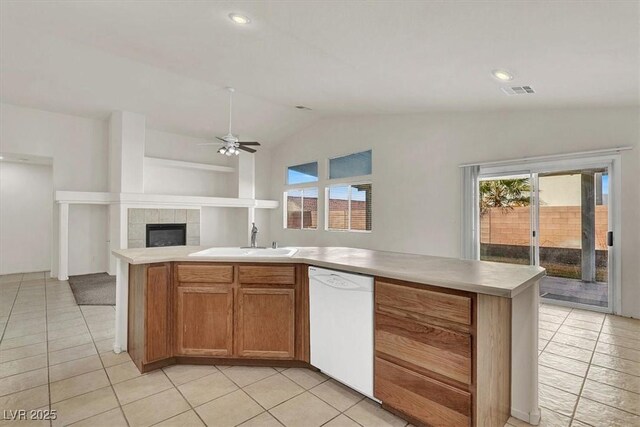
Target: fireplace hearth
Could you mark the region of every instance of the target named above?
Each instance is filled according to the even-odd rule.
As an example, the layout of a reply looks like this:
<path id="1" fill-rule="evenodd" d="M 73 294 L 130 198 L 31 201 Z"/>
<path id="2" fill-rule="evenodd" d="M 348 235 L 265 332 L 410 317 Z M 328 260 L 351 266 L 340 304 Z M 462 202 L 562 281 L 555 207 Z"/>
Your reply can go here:
<path id="1" fill-rule="evenodd" d="M 182 223 L 180 224 L 146 224 L 146 247 L 155 247 L 178 246 L 186 245 L 186 223 Z"/>

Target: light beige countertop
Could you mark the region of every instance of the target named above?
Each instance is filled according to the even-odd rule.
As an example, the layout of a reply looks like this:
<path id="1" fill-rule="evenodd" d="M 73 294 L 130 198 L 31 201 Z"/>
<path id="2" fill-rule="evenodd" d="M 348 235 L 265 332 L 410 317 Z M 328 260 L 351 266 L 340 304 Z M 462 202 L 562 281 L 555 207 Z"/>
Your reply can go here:
<path id="1" fill-rule="evenodd" d="M 201 262 L 228 262 L 301 263 L 333 269 L 401 280 L 459 290 L 511 298 L 515 296 L 535 283 L 546 274 L 542 267 L 509 264 L 410 254 L 341 247 L 299 247 L 297 253 L 291 257 L 247 257 L 196 257 L 188 255 L 208 248 L 203 246 L 179 246 L 169 247 L 113 250 L 114 256 L 130 264 L 145 264 L 176 261 Z"/>

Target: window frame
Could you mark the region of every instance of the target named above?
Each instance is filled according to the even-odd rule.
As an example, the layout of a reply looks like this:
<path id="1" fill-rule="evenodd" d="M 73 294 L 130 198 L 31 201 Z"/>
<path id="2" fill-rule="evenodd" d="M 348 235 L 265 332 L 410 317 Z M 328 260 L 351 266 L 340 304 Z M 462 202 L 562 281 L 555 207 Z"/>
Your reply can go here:
<path id="1" fill-rule="evenodd" d="M 368 177 L 368 179 L 354 180 L 355 177 L 349 178 L 344 178 L 329 180 L 330 184 L 326 185 L 324 189 L 325 208 L 324 211 L 324 231 L 333 232 L 341 232 L 360 233 L 365 234 L 372 233 L 374 229 L 373 224 L 373 214 L 371 216 L 371 230 L 359 230 L 351 228 L 351 188 L 355 185 L 369 184 L 373 189 L 373 183 L 370 175 L 367 175 L 360 178 Z M 329 215 L 330 203 L 329 192 L 332 187 L 342 187 L 345 186 L 349 186 L 347 203 L 348 207 L 348 228 L 344 229 L 329 228 Z M 371 212 L 373 213 L 373 204 L 371 200 Z"/>
<path id="2" fill-rule="evenodd" d="M 298 185 L 286 186 L 290 188 L 285 188 L 283 192 L 283 210 L 282 208 L 283 216 L 283 229 L 288 230 L 316 231 L 320 229 L 319 224 L 316 224 L 316 228 L 304 228 L 304 215 L 302 214 L 304 211 L 304 191 L 306 190 L 315 189 L 317 193 L 316 212 L 316 221 L 318 222 L 318 212 L 320 209 L 320 188 L 317 181 L 312 183 L 305 183 L 308 184 L 313 184 L 315 185 L 296 186 Z M 301 228 L 292 228 L 288 227 L 288 193 L 292 191 L 302 191 L 301 216 Z"/>

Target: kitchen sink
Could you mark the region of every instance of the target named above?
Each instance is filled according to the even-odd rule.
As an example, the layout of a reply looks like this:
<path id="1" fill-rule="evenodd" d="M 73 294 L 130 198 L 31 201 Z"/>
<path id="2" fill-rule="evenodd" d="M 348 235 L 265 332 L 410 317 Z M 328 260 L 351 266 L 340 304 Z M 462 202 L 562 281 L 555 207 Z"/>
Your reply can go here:
<path id="1" fill-rule="evenodd" d="M 201 251 L 189 254 L 189 256 L 198 257 L 245 257 L 249 258 L 254 257 L 291 257 L 299 250 L 296 248 L 290 248 L 286 247 L 273 249 L 269 248 L 249 248 L 227 247 L 215 247 L 207 249 Z"/>

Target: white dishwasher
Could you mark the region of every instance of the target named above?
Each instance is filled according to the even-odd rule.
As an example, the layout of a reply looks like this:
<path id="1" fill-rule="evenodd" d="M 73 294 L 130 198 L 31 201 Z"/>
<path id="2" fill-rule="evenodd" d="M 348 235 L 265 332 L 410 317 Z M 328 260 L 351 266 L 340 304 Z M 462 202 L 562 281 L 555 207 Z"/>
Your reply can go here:
<path id="1" fill-rule="evenodd" d="M 373 398 L 374 321 L 373 282 L 372 277 L 309 266 L 310 324 L 310 352 L 311 364 L 326 374 L 367 396 Z"/>

